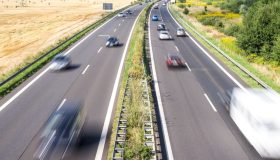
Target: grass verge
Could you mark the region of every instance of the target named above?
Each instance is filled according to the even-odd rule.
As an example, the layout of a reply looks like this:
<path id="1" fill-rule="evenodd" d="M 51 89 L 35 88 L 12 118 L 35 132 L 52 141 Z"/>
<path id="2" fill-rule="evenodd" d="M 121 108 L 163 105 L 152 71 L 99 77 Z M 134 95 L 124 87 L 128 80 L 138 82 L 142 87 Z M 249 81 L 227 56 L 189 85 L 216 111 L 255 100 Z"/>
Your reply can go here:
<path id="1" fill-rule="evenodd" d="M 115 138 L 117 131 L 117 126 L 121 110 L 122 105 L 125 105 L 127 110 L 127 133 L 126 137 L 125 146 L 124 159 L 150 159 L 152 155 L 150 148 L 144 145 L 144 121 L 146 117 L 146 111 L 144 107 L 144 103 L 142 99 L 142 93 L 143 87 L 141 84 L 142 80 L 147 77 L 143 63 L 145 42 L 144 39 L 144 27 L 146 19 L 147 14 L 152 4 L 148 5 L 141 14 L 137 22 L 132 35 L 128 52 L 126 59 L 120 87 L 119 95 L 117 103 L 117 107 L 113 123 L 113 127 L 111 137 L 109 151 L 107 157 L 108 160 L 114 158 L 112 157 L 114 149 Z M 126 87 L 127 85 L 129 90 L 130 95 L 124 95 Z"/>
<path id="2" fill-rule="evenodd" d="M 91 25 L 74 34 L 73 36 L 64 38 L 60 40 L 59 41 L 56 45 L 48 47 L 48 48 L 36 55 L 38 55 L 39 56 L 29 58 L 19 67 L 13 70 L 13 71 L 6 75 L 1 77 L 1 80 L 5 79 L 9 79 L 7 82 L 0 86 L 0 97 L 2 97 L 7 94 L 9 93 L 15 88 L 35 73 L 51 60 L 56 54 L 60 53 L 65 50 L 73 44 L 79 40 L 94 29 L 96 28 L 118 13 L 120 10 L 124 10 L 130 6 L 128 6 L 121 9 L 111 13 L 107 15 L 103 18 L 97 21 Z"/>
<path id="3" fill-rule="evenodd" d="M 223 44 L 212 37 L 207 36 L 206 32 L 201 30 L 195 26 L 188 20 L 187 16 L 183 14 L 181 10 L 175 5 L 169 5 L 169 7 L 170 11 L 173 16 L 183 27 L 187 29 L 190 34 L 194 37 L 205 47 L 220 60 L 226 65 L 234 72 L 245 82 L 251 87 L 261 87 L 255 80 L 250 77 L 236 66 L 219 53 L 218 51 L 211 46 L 200 37 L 185 24 L 187 24 L 193 28 L 196 28 L 197 33 L 198 32 L 206 38 L 213 44 L 219 47 L 221 50 L 226 51 L 225 53 L 252 73 L 255 75 L 276 91 L 280 93 L 280 86 L 273 82 L 275 81 L 265 76 L 259 71 L 254 68 L 246 59 L 246 58 L 239 54 L 237 54 L 232 51 L 224 46 Z"/>

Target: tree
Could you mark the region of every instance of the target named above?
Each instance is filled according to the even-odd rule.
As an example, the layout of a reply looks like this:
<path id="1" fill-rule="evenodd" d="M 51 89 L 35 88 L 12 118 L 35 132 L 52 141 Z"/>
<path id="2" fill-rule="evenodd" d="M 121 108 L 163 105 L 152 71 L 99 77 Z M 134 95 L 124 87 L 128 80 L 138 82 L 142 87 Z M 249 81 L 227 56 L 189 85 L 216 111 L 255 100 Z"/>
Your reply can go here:
<path id="1" fill-rule="evenodd" d="M 274 43 L 276 39 L 280 34 L 280 2 L 277 0 L 260 0 L 252 5 L 248 10 L 243 19 L 243 27 L 241 27 L 240 33 L 237 37 L 237 42 L 240 47 L 245 50 L 247 54 L 255 53 L 264 57 L 267 59 L 271 59 L 272 57 L 271 53 Z"/>

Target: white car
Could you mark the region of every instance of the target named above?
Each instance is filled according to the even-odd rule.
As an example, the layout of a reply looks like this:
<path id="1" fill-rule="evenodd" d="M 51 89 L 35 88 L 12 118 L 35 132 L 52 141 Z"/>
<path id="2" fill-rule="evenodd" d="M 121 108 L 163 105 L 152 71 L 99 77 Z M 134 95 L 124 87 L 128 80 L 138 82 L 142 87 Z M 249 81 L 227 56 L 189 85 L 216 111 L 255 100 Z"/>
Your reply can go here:
<path id="1" fill-rule="evenodd" d="M 165 1 L 162 5 L 162 6 L 166 6 L 166 5 Z"/>
<path id="2" fill-rule="evenodd" d="M 159 39 L 162 40 L 171 40 L 172 38 L 172 37 L 168 31 L 160 31 L 159 34 Z"/>
<path id="3" fill-rule="evenodd" d="M 122 12 L 121 11 L 118 15 L 118 17 L 125 17 L 126 15 Z"/>
<path id="4" fill-rule="evenodd" d="M 181 28 L 177 28 L 176 34 L 178 38 L 179 36 L 183 37 L 187 36 L 186 32 L 183 28 L 179 27 Z"/>
<path id="5" fill-rule="evenodd" d="M 57 55 L 53 58 L 52 63 L 50 66 L 50 69 L 54 71 L 61 70 L 65 69 L 69 67 L 71 63 L 71 61 L 70 57 L 60 54 Z"/>

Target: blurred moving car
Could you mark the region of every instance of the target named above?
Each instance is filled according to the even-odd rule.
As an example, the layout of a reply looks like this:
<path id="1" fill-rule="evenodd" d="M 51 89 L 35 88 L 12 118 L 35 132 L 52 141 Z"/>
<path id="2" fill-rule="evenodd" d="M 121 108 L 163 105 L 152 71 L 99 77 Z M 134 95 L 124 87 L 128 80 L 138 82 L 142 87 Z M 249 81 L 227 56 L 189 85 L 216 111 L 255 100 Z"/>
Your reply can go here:
<path id="1" fill-rule="evenodd" d="M 153 15 L 152 17 L 152 21 L 158 21 L 159 19 L 160 18 L 156 15 Z"/>
<path id="2" fill-rule="evenodd" d="M 186 63 L 184 59 L 177 53 L 178 54 L 168 54 L 166 61 L 166 63 L 169 68 L 172 67 L 176 67 L 174 68 L 179 67 L 177 68 L 182 67 L 186 67 Z"/>
<path id="3" fill-rule="evenodd" d="M 121 12 L 119 14 L 118 12 L 118 17 L 125 17 L 126 16 L 125 13 Z"/>
<path id="4" fill-rule="evenodd" d="M 154 9 L 159 9 L 159 4 L 155 4 Z"/>
<path id="5" fill-rule="evenodd" d="M 34 160 L 40 160 L 51 159 L 51 155 L 52 157 L 54 153 L 58 154 L 54 156 L 60 156 L 62 151 L 63 153 L 67 148 L 67 146 L 73 145 L 77 143 L 80 137 L 80 133 L 85 121 L 85 113 L 82 106 L 80 102 L 67 102 L 53 113 L 45 124 L 41 132 L 40 139 L 37 149 L 33 156 Z"/>
<path id="6" fill-rule="evenodd" d="M 256 150 L 263 158 L 271 158 L 280 159 L 280 95 L 274 91 L 265 89 L 249 89 L 234 88 L 231 95 L 229 112 L 231 117 L 246 138 Z"/>
<path id="7" fill-rule="evenodd" d="M 56 55 L 53 59 L 51 63 L 53 64 L 50 65 L 50 69 L 54 71 L 61 70 L 68 68 L 71 64 L 71 60 L 70 57 L 67 56 L 62 54 L 57 54 L 59 55 Z"/>
<path id="8" fill-rule="evenodd" d="M 106 43 L 106 47 L 110 47 L 119 46 L 120 45 L 119 40 L 115 37 L 111 37 L 111 36 L 107 39 Z"/>
<path id="9" fill-rule="evenodd" d="M 132 14 L 132 11 L 128 9 L 126 12 L 126 14 Z"/>
<path id="10" fill-rule="evenodd" d="M 162 5 L 165 6 L 166 6 L 166 5 L 165 1 Z"/>
<path id="11" fill-rule="evenodd" d="M 158 23 L 157 29 L 158 31 L 167 30 L 166 25 L 164 23 L 160 23 L 159 25 Z"/>
<path id="12" fill-rule="evenodd" d="M 186 37 L 187 36 L 186 31 L 182 28 L 180 27 L 179 29 L 178 27 L 176 33 L 177 37 Z"/>
<path id="13" fill-rule="evenodd" d="M 172 38 L 172 37 L 169 32 L 164 30 L 165 31 L 160 31 L 159 34 L 159 39 L 162 40 L 171 40 Z"/>

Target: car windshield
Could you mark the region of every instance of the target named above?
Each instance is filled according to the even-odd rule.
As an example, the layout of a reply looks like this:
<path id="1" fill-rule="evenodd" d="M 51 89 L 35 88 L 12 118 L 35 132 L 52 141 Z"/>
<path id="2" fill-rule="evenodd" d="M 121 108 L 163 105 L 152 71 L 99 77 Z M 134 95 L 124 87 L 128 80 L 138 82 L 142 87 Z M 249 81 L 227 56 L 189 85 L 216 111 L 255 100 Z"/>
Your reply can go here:
<path id="1" fill-rule="evenodd" d="M 65 61 L 66 59 L 67 58 L 63 56 L 59 56 L 55 58 L 54 61 Z"/>
<path id="2" fill-rule="evenodd" d="M 176 55 L 171 55 L 170 58 L 172 60 L 180 60 L 180 58 Z"/>

